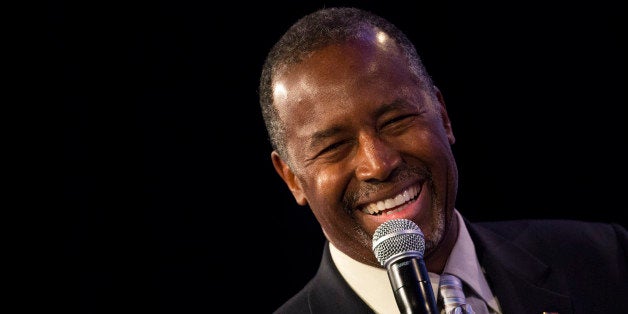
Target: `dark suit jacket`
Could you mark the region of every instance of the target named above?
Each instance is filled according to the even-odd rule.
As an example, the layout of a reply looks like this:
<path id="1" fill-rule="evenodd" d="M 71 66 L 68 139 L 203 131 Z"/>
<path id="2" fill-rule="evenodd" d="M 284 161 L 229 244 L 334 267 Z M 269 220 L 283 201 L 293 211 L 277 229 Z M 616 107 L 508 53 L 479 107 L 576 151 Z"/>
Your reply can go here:
<path id="1" fill-rule="evenodd" d="M 504 314 L 540 314 L 544 311 L 562 313 L 628 313 L 628 232 L 622 225 L 587 222 L 547 220 L 525 220 L 517 221 L 472 223 L 465 219 L 465 223 L 475 244 L 479 261 L 485 269 L 488 282 L 499 301 Z M 326 241 L 318 271 L 312 279 L 295 295 L 274 313 L 374 313 L 346 283 L 333 263 Z"/>

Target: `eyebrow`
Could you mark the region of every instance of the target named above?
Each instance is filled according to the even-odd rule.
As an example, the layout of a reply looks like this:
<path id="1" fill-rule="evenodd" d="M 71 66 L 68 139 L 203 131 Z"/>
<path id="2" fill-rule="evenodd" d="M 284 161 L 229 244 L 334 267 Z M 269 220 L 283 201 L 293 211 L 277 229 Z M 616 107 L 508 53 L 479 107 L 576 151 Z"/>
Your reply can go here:
<path id="1" fill-rule="evenodd" d="M 396 109 L 404 109 L 409 108 L 414 106 L 405 101 L 401 99 L 397 98 L 392 102 L 388 104 L 384 104 L 378 108 L 376 112 L 376 116 L 380 116 L 387 112 L 392 111 Z"/>

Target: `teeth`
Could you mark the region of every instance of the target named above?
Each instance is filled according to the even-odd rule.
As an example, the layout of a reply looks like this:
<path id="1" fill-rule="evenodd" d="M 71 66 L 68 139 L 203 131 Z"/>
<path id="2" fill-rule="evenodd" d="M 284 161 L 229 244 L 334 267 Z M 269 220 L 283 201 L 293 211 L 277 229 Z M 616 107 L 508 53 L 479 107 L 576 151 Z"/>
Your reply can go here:
<path id="1" fill-rule="evenodd" d="M 369 214 L 376 214 L 381 212 L 401 205 L 411 200 L 417 196 L 419 191 L 416 186 L 413 186 L 393 198 L 388 199 L 374 203 L 372 203 L 362 209 L 363 212 Z M 400 210 L 401 208 L 392 211 L 385 213 L 387 214 L 393 213 Z"/>

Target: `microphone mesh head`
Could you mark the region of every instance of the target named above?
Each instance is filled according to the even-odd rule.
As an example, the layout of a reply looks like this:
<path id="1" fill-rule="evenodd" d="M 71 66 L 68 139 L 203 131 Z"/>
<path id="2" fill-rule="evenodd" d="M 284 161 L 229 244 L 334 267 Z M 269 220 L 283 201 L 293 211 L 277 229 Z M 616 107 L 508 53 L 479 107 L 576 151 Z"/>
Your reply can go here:
<path id="1" fill-rule="evenodd" d="M 393 219 L 383 223 L 376 229 L 372 239 L 373 243 L 373 251 L 378 261 L 384 266 L 390 258 L 402 254 L 413 255 L 417 255 L 422 258 L 425 248 L 425 243 L 424 236 L 420 228 L 413 221 L 406 219 Z"/>

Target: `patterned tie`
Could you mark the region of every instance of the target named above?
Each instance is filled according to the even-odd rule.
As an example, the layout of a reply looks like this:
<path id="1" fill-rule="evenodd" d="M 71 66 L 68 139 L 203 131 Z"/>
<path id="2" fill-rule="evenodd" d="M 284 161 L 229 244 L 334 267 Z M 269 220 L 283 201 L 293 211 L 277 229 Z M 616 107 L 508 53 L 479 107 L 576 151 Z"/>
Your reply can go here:
<path id="1" fill-rule="evenodd" d="M 466 303 L 465 297 L 462 288 L 462 282 L 456 276 L 448 274 L 442 274 L 440 278 L 439 289 L 443 299 L 445 314 L 473 314 L 475 313 L 469 304 Z"/>

